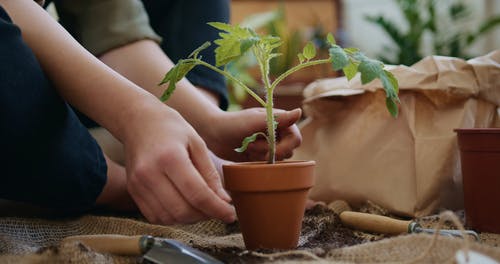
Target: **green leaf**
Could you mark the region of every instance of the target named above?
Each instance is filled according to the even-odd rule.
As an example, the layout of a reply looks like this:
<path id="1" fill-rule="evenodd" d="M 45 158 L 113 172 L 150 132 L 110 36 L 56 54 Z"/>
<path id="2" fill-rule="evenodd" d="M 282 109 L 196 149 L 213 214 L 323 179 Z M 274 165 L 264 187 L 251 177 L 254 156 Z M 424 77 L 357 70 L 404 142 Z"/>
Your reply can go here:
<path id="1" fill-rule="evenodd" d="M 160 98 L 161 101 L 167 101 L 171 95 L 174 91 L 176 87 L 176 83 L 186 76 L 197 64 L 196 62 L 192 61 L 181 60 L 165 75 L 164 79 L 158 84 L 160 85 L 164 84 L 168 82 L 168 86 L 166 90 L 165 90 Z"/>
<path id="2" fill-rule="evenodd" d="M 213 27 L 222 31 L 224 31 L 229 32 L 233 30 L 233 26 L 229 24 L 220 22 L 208 22 L 207 24 Z"/>
<path id="3" fill-rule="evenodd" d="M 219 34 L 220 38 L 214 41 L 214 43 L 219 46 L 215 49 L 216 65 L 218 67 L 225 65 L 230 62 L 240 57 L 246 51 L 258 42 L 259 39 L 254 35 L 252 31 L 246 28 L 242 28 L 236 25 L 233 26 L 228 24 L 217 22 L 210 22 L 209 25 L 225 32 Z"/>
<path id="4" fill-rule="evenodd" d="M 365 84 L 370 82 L 381 75 L 383 72 L 383 65 L 381 62 L 371 59 L 366 59 L 362 61 L 358 67 L 358 70 L 361 74 L 361 78 L 362 84 Z"/>
<path id="5" fill-rule="evenodd" d="M 299 62 L 302 64 L 306 59 L 302 53 L 300 53 L 298 54 L 297 55 L 299 59 Z"/>
<path id="6" fill-rule="evenodd" d="M 341 47 L 337 45 L 333 45 L 329 50 L 329 53 L 332 60 L 332 65 L 334 70 L 338 70 L 342 69 L 347 66 L 348 66 L 349 62 L 349 60 L 348 56 L 345 52 Z"/>
<path id="7" fill-rule="evenodd" d="M 343 69 L 343 71 L 348 80 L 352 80 L 355 76 L 357 74 L 358 68 L 358 64 L 354 63 L 355 62 L 350 61 L 347 66 L 346 65 Z"/>
<path id="8" fill-rule="evenodd" d="M 237 151 L 235 152 L 241 153 L 245 151 L 248 147 L 248 145 L 256 140 L 258 135 L 261 135 L 267 138 L 267 136 L 263 133 L 261 132 L 257 132 L 252 135 L 245 138 L 242 142 L 242 146 L 233 150 Z"/>
<path id="9" fill-rule="evenodd" d="M 331 33 L 328 33 L 327 37 L 327 41 L 331 46 L 336 45 L 336 41 L 334 37 Z"/>
<path id="10" fill-rule="evenodd" d="M 263 46 L 266 52 L 273 52 L 271 51 L 278 47 L 281 46 L 282 42 L 280 38 L 279 37 L 271 36 L 263 36 L 265 37 L 261 38 L 261 43 Z"/>
<path id="11" fill-rule="evenodd" d="M 398 81 L 394 75 L 390 72 L 386 70 L 384 70 L 384 72 L 387 76 L 391 84 L 394 88 L 394 90 L 396 94 L 399 93 L 399 86 Z"/>
<path id="12" fill-rule="evenodd" d="M 222 66 L 237 58 L 241 55 L 241 47 L 240 40 L 236 38 L 232 37 L 228 34 L 223 33 L 220 34 L 223 38 L 213 41 L 219 46 L 215 49 L 216 65 L 217 67 Z"/>
<path id="13" fill-rule="evenodd" d="M 259 39 L 260 38 L 253 37 L 252 37 L 245 39 L 241 40 L 240 49 L 240 54 L 242 54 L 244 53 L 257 43 L 258 43 Z"/>
<path id="14" fill-rule="evenodd" d="M 199 47 L 192 52 L 188 57 L 189 58 L 197 58 L 199 53 L 200 52 L 205 49 L 209 47 L 212 44 L 208 41 L 204 43 Z"/>
<path id="15" fill-rule="evenodd" d="M 344 51 L 349 54 L 354 54 L 360 51 L 358 48 L 348 47 L 350 48 L 344 48 Z"/>
<path id="16" fill-rule="evenodd" d="M 305 59 L 309 60 L 315 57 L 316 55 L 316 49 L 313 43 L 312 42 L 308 42 L 306 46 L 303 49 L 303 53 L 302 53 Z"/>
<path id="17" fill-rule="evenodd" d="M 396 117 L 398 116 L 399 111 L 397 102 L 396 102 L 390 98 L 386 98 L 386 106 L 391 115 L 391 116 Z"/>

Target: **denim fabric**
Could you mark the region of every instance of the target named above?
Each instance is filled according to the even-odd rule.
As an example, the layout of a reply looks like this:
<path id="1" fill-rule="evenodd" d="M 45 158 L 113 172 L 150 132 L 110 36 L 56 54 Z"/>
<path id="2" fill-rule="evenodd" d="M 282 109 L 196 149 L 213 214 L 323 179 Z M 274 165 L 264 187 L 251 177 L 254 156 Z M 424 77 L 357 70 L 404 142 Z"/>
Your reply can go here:
<path id="1" fill-rule="evenodd" d="M 107 168 L 102 151 L 68 105 L 60 96 L 44 74 L 31 49 L 24 43 L 18 27 L 12 23 L 4 9 L 0 5 L 0 140 L 1 144 L 0 155 L 0 198 L 29 203 L 51 208 L 73 211 L 85 210 L 93 206 L 105 183 Z"/>

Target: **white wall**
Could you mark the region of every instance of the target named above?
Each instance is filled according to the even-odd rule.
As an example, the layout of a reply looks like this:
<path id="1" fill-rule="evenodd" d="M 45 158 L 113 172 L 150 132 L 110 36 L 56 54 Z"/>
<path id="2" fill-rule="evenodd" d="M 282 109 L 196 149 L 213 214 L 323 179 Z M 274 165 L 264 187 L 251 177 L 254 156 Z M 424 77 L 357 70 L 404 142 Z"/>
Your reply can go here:
<path id="1" fill-rule="evenodd" d="M 347 45 L 357 46 L 363 50 L 370 56 L 375 56 L 381 53 L 383 45 L 392 45 L 391 41 L 379 27 L 363 19 L 365 15 L 381 15 L 399 23 L 402 28 L 406 28 L 405 21 L 394 0 L 344 0 L 344 27 Z M 487 17 L 493 14 L 500 14 L 500 0 L 466 0 L 473 9 L 474 15 L 474 19 L 462 27 L 473 29 L 477 28 L 478 24 Z M 492 50 L 500 48 L 500 29 L 498 28 L 477 42 L 471 50 L 473 54 L 485 54 Z M 423 50 L 426 55 L 430 54 L 430 38 L 426 38 L 427 45 L 424 45 Z M 448 0 L 439 0 L 440 4 Z"/>

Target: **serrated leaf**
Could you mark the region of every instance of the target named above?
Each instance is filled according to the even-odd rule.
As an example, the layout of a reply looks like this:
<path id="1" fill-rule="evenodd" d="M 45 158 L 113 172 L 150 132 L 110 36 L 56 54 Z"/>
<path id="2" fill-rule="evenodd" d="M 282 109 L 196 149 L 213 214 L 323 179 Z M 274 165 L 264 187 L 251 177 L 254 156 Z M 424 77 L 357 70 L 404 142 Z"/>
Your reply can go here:
<path id="1" fill-rule="evenodd" d="M 332 45 L 336 45 L 336 41 L 333 35 L 331 34 L 333 33 L 328 33 L 327 37 L 327 41 L 330 45 L 334 46 Z"/>
<path id="2" fill-rule="evenodd" d="M 396 117 L 398 116 L 399 111 L 397 102 L 390 98 L 386 98 L 386 106 L 391 115 L 391 116 Z"/>
<path id="3" fill-rule="evenodd" d="M 229 24 L 220 22 L 208 22 L 207 24 L 217 29 L 228 32 L 232 31 L 233 26 Z"/>
<path id="4" fill-rule="evenodd" d="M 236 59 L 240 57 L 243 53 L 253 46 L 259 40 L 249 29 L 218 22 L 210 22 L 209 25 L 213 27 L 226 32 L 226 33 L 223 32 L 219 34 L 220 38 L 214 41 L 214 43 L 219 46 L 215 49 L 216 65 L 218 67 L 225 65 L 231 61 Z"/>
<path id="5" fill-rule="evenodd" d="M 366 59 L 362 61 L 358 67 L 358 70 L 361 74 L 361 78 L 362 84 L 365 84 L 370 82 L 375 79 L 375 78 L 380 77 L 383 72 L 383 64 L 382 64 L 378 61 L 370 59 Z"/>
<path id="6" fill-rule="evenodd" d="M 244 39 L 240 41 L 240 54 L 242 54 L 244 53 L 257 43 L 258 43 L 259 39 L 260 38 L 253 37 L 249 37 L 251 38 Z"/>
<path id="7" fill-rule="evenodd" d="M 348 65 L 349 63 L 349 57 L 341 47 L 337 45 L 333 45 L 329 50 L 329 53 L 332 60 L 332 65 L 334 70 L 338 70 L 342 69 Z"/>
<path id="8" fill-rule="evenodd" d="M 168 100 L 171 95 L 174 91 L 176 87 L 176 83 L 174 80 L 178 77 L 176 77 L 178 73 L 178 69 L 175 65 L 173 68 L 171 68 L 169 72 L 168 71 L 164 78 L 159 84 L 160 85 L 161 85 L 168 82 L 169 84 L 167 88 L 163 93 L 160 98 L 160 100 L 164 102 L 164 101 Z"/>
<path id="9" fill-rule="evenodd" d="M 197 64 L 194 62 L 186 62 L 185 60 L 181 60 L 165 75 L 164 79 L 158 84 L 160 85 L 164 84 L 168 82 L 168 86 L 159 99 L 164 102 L 169 99 L 169 98 L 175 90 L 176 86 L 176 83 L 186 76 Z"/>
<path id="10" fill-rule="evenodd" d="M 343 71 L 348 80 L 352 80 L 355 76 L 357 73 L 358 69 L 358 65 L 355 63 L 351 61 L 350 61 L 347 66 L 346 65 L 343 69 Z"/>
<path id="11" fill-rule="evenodd" d="M 219 46 L 215 49 L 216 65 L 217 67 L 222 66 L 237 58 L 241 55 L 241 51 L 240 42 L 237 38 L 231 37 L 227 34 L 220 34 L 223 38 L 213 41 Z"/>
<path id="12" fill-rule="evenodd" d="M 280 38 L 279 37 L 271 36 L 266 36 L 262 38 L 260 43 L 261 43 L 264 48 L 265 48 L 266 52 L 271 52 L 276 48 L 280 47 L 282 44 L 282 42 Z"/>
<path id="13" fill-rule="evenodd" d="M 188 57 L 189 58 L 197 58 L 199 53 L 210 46 L 212 44 L 208 41 L 204 43 L 199 47 L 192 52 Z"/>
<path id="14" fill-rule="evenodd" d="M 300 64 L 301 63 L 302 63 L 306 60 L 303 54 L 301 53 L 297 54 Z"/>
<path id="15" fill-rule="evenodd" d="M 315 57 L 316 55 L 316 49 L 313 43 L 312 42 L 308 42 L 304 48 L 302 53 L 305 59 L 309 60 Z"/>
<path id="16" fill-rule="evenodd" d="M 248 145 L 256 140 L 258 135 L 261 135 L 267 138 L 267 136 L 263 133 L 261 132 L 257 132 L 252 135 L 245 138 L 242 142 L 242 146 L 233 150 L 237 151 L 235 152 L 241 153 L 245 151 L 248 147 Z"/>

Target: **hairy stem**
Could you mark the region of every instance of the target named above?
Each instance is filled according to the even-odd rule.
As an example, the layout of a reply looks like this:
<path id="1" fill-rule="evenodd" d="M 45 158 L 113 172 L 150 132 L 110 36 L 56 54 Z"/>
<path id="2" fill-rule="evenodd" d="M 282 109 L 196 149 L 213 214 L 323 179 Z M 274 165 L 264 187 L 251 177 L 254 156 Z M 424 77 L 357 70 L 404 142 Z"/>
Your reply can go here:
<path id="1" fill-rule="evenodd" d="M 267 141 L 268 141 L 269 151 L 268 163 L 274 165 L 275 161 L 276 141 L 275 128 L 274 124 L 275 120 L 273 113 L 273 90 L 270 83 L 269 76 L 269 59 L 265 58 L 261 64 L 261 70 L 262 80 L 264 84 L 266 92 L 266 118 L 268 134 Z"/>

